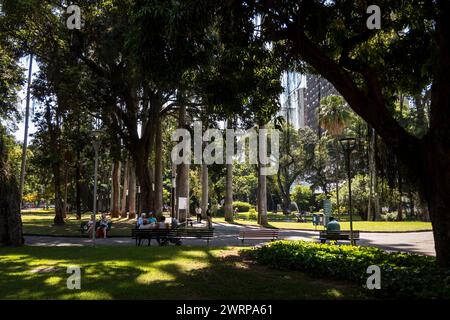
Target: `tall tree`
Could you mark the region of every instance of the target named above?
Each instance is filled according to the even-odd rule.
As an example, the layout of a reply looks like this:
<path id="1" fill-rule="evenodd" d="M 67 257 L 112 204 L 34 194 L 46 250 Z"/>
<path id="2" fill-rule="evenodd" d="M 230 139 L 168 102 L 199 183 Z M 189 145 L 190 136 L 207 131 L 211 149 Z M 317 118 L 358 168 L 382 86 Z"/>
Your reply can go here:
<path id="1" fill-rule="evenodd" d="M 331 95 L 330 96 L 323 98 L 320 103 L 319 118 L 319 123 L 322 128 L 326 129 L 328 133 L 332 135 L 335 139 L 334 144 L 336 158 L 335 165 L 335 181 L 336 199 L 337 213 L 339 217 L 340 212 L 339 189 L 339 157 L 338 142 L 336 141 L 350 121 L 350 113 L 346 103 L 341 96 Z"/>
<path id="2" fill-rule="evenodd" d="M 287 59 L 306 62 L 335 86 L 356 113 L 371 125 L 407 167 L 409 176 L 417 178 L 422 193 L 427 200 L 432 221 L 437 261 L 440 266 L 450 266 L 450 210 L 447 198 L 450 191 L 450 123 L 448 110 L 450 106 L 450 80 L 448 76 L 450 69 L 450 20 L 450 2 L 443 0 L 425 2 L 417 0 L 405 1 L 380 1 L 376 3 L 382 8 L 381 17 L 383 27 L 379 29 L 368 29 L 366 25 L 367 18 L 365 2 L 341 1 L 332 2 L 316 1 L 305 1 L 298 3 L 257 1 L 258 10 L 265 16 L 263 29 L 267 38 L 286 47 L 284 54 Z M 420 91 L 431 83 L 430 125 L 427 133 L 421 138 L 408 133 L 395 119 L 389 107 L 394 103 L 393 93 L 399 91 L 411 93 Z"/>

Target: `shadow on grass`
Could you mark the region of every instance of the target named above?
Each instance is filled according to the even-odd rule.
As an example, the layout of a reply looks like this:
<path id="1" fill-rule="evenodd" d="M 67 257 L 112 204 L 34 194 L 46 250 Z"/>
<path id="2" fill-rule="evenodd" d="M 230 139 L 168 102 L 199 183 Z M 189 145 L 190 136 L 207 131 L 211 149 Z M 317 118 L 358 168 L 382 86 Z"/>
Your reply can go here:
<path id="1" fill-rule="evenodd" d="M 0 248 L 0 282 L 2 289 L 0 293 L 0 299 L 344 299 L 364 298 L 361 289 L 346 283 L 313 279 L 299 272 L 272 270 L 249 261 L 234 249 L 216 249 L 185 247 L 132 247 L 64 248 L 25 247 L 21 248 Z M 67 278 L 71 275 L 66 273 L 66 268 L 73 265 L 79 265 L 82 271 L 81 290 L 69 290 L 66 286 Z M 46 267 L 55 267 L 49 272 L 35 272 Z"/>

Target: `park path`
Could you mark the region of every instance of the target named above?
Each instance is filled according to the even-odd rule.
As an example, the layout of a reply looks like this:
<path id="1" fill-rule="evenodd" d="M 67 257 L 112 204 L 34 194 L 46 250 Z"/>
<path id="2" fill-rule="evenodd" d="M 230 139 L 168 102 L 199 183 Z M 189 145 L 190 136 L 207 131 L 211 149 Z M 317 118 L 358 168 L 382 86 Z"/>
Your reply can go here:
<path id="1" fill-rule="evenodd" d="M 427 255 L 435 255 L 433 235 L 431 231 L 429 232 L 380 233 L 370 233 L 360 232 L 360 238 L 359 245 L 369 245 L 392 251 L 403 251 L 417 253 Z M 257 226 L 248 226 L 220 223 L 214 223 L 215 231 L 215 238 L 210 241 L 210 246 L 216 247 L 227 246 L 242 246 L 241 241 L 237 239 L 239 231 L 246 228 L 261 228 Z M 92 239 L 76 237 L 71 238 L 65 237 L 31 236 L 25 236 L 26 245 L 39 246 L 92 246 Z M 279 230 L 279 239 L 296 240 L 317 241 L 318 231 L 290 230 Z M 96 239 L 96 245 L 133 245 L 136 243 L 131 238 L 121 237 L 115 237 L 104 239 Z M 189 239 L 185 239 L 182 244 L 189 245 L 195 245 L 206 246 L 206 241 L 202 240 Z M 264 243 L 264 241 L 252 240 L 246 240 L 243 246 L 252 246 Z M 157 245 L 154 240 L 151 245 Z"/>

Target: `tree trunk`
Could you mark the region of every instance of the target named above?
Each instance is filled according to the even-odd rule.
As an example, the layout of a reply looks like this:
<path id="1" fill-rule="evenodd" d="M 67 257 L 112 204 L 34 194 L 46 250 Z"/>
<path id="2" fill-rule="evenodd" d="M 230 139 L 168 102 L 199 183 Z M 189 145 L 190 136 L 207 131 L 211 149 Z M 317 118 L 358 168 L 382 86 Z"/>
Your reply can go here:
<path id="1" fill-rule="evenodd" d="M 226 179 L 225 200 L 224 206 L 225 214 L 225 220 L 229 222 L 233 222 L 234 221 L 233 216 L 233 164 L 226 164 Z"/>
<path id="2" fill-rule="evenodd" d="M 139 183 L 140 189 L 140 203 L 139 208 L 141 212 L 147 212 L 151 210 L 152 187 L 151 177 L 149 164 L 148 162 L 149 156 L 143 149 L 142 153 L 139 152 L 134 154 L 133 157 L 135 165 L 135 177 Z"/>
<path id="3" fill-rule="evenodd" d="M 77 150 L 77 154 L 76 171 L 75 175 L 76 183 L 76 212 L 77 220 L 81 220 L 81 213 L 82 215 L 81 208 L 81 168 L 80 159 L 81 155 L 79 150 Z"/>
<path id="4" fill-rule="evenodd" d="M 190 203 L 189 198 L 189 175 L 190 165 L 183 163 L 178 165 L 177 164 L 176 187 L 176 212 L 178 213 L 180 222 L 184 222 L 189 216 Z M 179 116 L 178 129 L 186 128 L 186 106 L 179 106 Z M 186 209 L 180 209 L 179 202 L 180 197 L 182 198 L 186 198 Z"/>
<path id="5" fill-rule="evenodd" d="M 258 222 L 259 224 L 264 226 L 268 224 L 267 213 L 267 183 L 266 185 L 267 180 L 266 176 L 261 174 L 261 164 L 259 165 L 258 180 Z"/>
<path id="6" fill-rule="evenodd" d="M 411 217 L 415 217 L 416 216 L 415 213 L 415 203 L 414 194 L 412 190 L 411 189 L 409 193 L 410 205 L 410 215 Z"/>
<path id="7" fill-rule="evenodd" d="M 289 186 L 285 186 L 284 188 L 284 192 L 281 193 L 282 199 L 282 207 L 283 214 L 287 215 L 288 214 L 291 212 L 291 199 L 290 188 Z"/>
<path id="8" fill-rule="evenodd" d="M 206 219 L 206 211 L 208 207 L 209 191 L 208 167 L 208 165 L 206 164 L 202 164 L 201 167 L 201 194 L 202 192 L 201 199 L 201 203 L 202 217 Z"/>
<path id="9" fill-rule="evenodd" d="M 424 188 L 423 193 L 425 200 L 427 200 L 430 217 L 432 223 L 437 262 L 442 267 L 450 267 L 450 203 L 449 199 L 450 189 L 450 146 L 449 135 L 442 132 L 445 136 L 440 136 L 438 132 L 435 132 L 424 145 L 424 149 L 419 152 L 422 157 L 423 169 L 422 178 Z M 450 98 L 446 101 L 446 105 L 450 108 Z M 450 121 L 447 108 L 447 121 Z"/>
<path id="10" fill-rule="evenodd" d="M 402 168 L 398 167 L 398 190 L 399 196 L 398 201 L 397 220 L 398 221 L 402 221 L 403 219 L 403 211 L 402 194 L 403 190 L 402 189 L 402 180 L 401 169 Z"/>
<path id="11" fill-rule="evenodd" d="M 120 181 L 121 165 L 120 161 L 116 160 L 113 164 L 112 177 L 112 201 L 111 216 L 114 218 L 118 218 L 120 214 Z"/>
<path id="12" fill-rule="evenodd" d="M 376 173 L 375 164 L 375 138 L 376 138 L 374 129 L 369 127 L 370 133 L 369 156 L 369 190 L 368 211 L 368 215 L 367 219 L 368 221 L 372 221 L 375 214 L 374 215 L 372 211 L 373 209 L 372 203 L 373 205 L 374 185 L 374 181 Z"/>
<path id="13" fill-rule="evenodd" d="M 63 211 L 63 205 L 61 189 L 62 180 L 61 177 L 61 170 L 59 162 L 57 162 L 52 165 L 53 172 L 55 199 L 55 211 L 54 224 L 57 225 L 63 225 L 65 224 L 64 220 Z"/>
<path id="14" fill-rule="evenodd" d="M 64 202 L 63 211 L 63 218 L 65 219 L 67 216 L 68 205 L 67 201 L 68 195 L 68 166 L 67 161 L 65 161 L 64 166 L 64 197 L 63 204 Z"/>
<path id="15" fill-rule="evenodd" d="M 136 176 L 135 171 L 136 173 L 134 162 L 131 160 L 129 163 L 129 184 L 128 188 L 129 194 L 128 192 L 129 202 L 129 212 L 128 219 L 132 219 L 136 218 Z"/>
<path id="16" fill-rule="evenodd" d="M 127 193 L 129 185 L 129 182 L 130 162 L 128 159 L 125 164 L 124 171 L 124 177 L 122 191 L 122 195 L 120 212 L 122 218 L 127 218 Z"/>
<path id="17" fill-rule="evenodd" d="M 233 213 L 234 213 L 233 206 L 233 169 L 232 158 L 230 159 L 226 158 L 226 168 L 225 191 L 225 203 L 224 201 L 225 220 L 228 222 L 233 222 L 234 218 Z M 233 129 L 234 124 L 231 116 L 227 121 L 227 129 Z M 232 143 L 229 140 L 228 143 Z"/>
<path id="18" fill-rule="evenodd" d="M 12 174 L 10 174 L 6 146 L 4 145 L 2 128 L 0 126 L 0 245 L 17 246 L 23 245 L 24 241 L 22 232 L 21 205 L 20 193 L 17 182 Z"/>
<path id="19" fill-rule="evenodd" d="M 267 211 L 267 179 L 266 175 L 261 174 L 262 169 L 262 165 L 263 164 L 259 163 L 258 168 L 258 220 L 259 224 L 264 226 L 268 224 Z M 266 143 L 261 144 L 258 138 L 258 149 L 259 147 L 258 153 L 265 155 L 267 154 L 267 148 Z M 264 129 L 265 127 L 264 125 L 260 125 L 260 129 Z M 289 190 L 285 190 L 286 194 L 289 195 Z M 259 155 L 258 157 L 259 161 L 260 159 Z"/>
<path id="20" fill-rule="evenodd" d="M 155 178 L 154 205 L 154 209 L 157 214 L 162 214 L 163 208 L 163 166 L 162 133 L 162 128 L 161 119 L 159 115 L 156 123 L 155 150 Z"/>
<path id="21" fill-rule="evenodd" d="M 419 211 L 420 209 L 420 217 L 421 221 L 428 222 L 430 222 L 430 216 L 427 203 L 419 197 L 418 208 Z"/>

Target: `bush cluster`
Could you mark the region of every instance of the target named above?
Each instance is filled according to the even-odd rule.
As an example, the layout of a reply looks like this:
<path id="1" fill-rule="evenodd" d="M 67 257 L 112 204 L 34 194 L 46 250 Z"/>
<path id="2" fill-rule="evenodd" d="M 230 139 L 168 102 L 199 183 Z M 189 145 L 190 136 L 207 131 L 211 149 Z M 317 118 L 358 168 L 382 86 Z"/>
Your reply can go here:
<path id="1" fill-rule="evenodd" d="M 371 275 L 367 273 L 367 268 L 371 265 L 378 265 L 381 270 L 381 290 L 369 290 L 378 297 L 385 298 L 413 298 L 417 299 L 426 298 L 450 298 L 450 270 L 438 269 L 435 264 L 435 258 L 408 253 L 394 252 L 387 252 L 380 249 L 371 247 L 340 245 L 323 244 L 301 241 L 277 241 L 258 248 L 250 249 L 249 253 L 260 263 L 278 269 L 299 270 L 319 276 L 351 281 L 366 287 L 366 280 Z"/>
<path id="2" fill-rule="evenodd" d="M 253 207 L 250 203 L 246 202 L 238 201 L 234 201 L 233 204 L 233 209 L 237 208 L 238 212 L 249 212 L 252 207 L 253 209 Z"/>
<path id="3" fill-rule="evenodd" d="M 253 206 L 249 203 L 240 201 L 235 201 L 232 206 L 234 211 L 235 208 L 237 208 L 239 213 L 251 213 L 252 209 L 254 210 Z M 213 208 L 213 215 L 216 217 L 224 217 L 225 215 L 225 210 L 224 206 L 220 206 Z"/>

